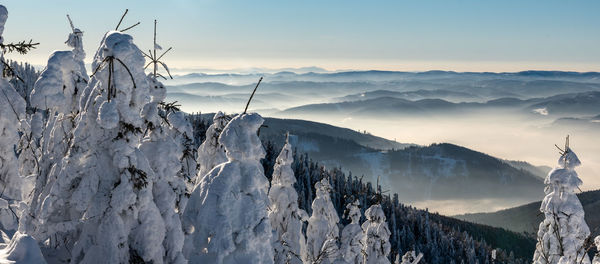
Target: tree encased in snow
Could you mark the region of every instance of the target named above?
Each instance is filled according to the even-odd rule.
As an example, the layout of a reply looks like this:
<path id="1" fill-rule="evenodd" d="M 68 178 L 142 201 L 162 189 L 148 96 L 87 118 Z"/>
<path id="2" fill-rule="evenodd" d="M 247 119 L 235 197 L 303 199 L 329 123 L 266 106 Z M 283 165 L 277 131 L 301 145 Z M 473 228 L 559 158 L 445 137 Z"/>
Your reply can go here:
<path id="1" fill-rule="evenodd" d="M 274 262 L 277 264 L 286 264 L 284 263 L 299 264 L 303 263 L 301 257 L 305 249 L 305 237 L 302 230 L 303 224 L 308 217 L 305 211 L 298 208 L 298 195 L 293 186 L 296 180 L 291 166 L 293 162 L 293 154 L 288 134 L 285 145 L 278 156 L 275 164 L 270 188 L 268 196 L 270 201 L 269 216 L 273 230 L 273 237 L 272 242 L 274 253 Z"/>
<path id="2" fill-rule="evenodd" d="M 340 252 L 343 258 L 347 263 L 354 264 L 359 264 L 363 262 L 362 248 L 363 248 L 362 242 L 364 235 L 363 231 L 360 224 L 360 219 L 362 215 L 359 207 L 360 205 L 359 199 L 355 201 L 346 205 L 346 217 L 352 221 L 342 229 L 341 242 Z"/>
<path id="3" fill-rule="evenodd" d="M 224 128 L 231 118 L 223 113 L 223 112 L 219 111 L 214 115 L 212 124 L 209 127 L 206 132 L 206 138 L 203 143 L 199 146 L 197 162 L 199 168 L 197 177 L 194 183 L 198 182 L 211 170 L 216 166 L 227 161 L 226 151 L 222 144 L 219 143 L 219 138 Z"/>
<path id="4" fill-rule="evenodd" d="M 365 211 L 366 221 L 361 225 L 364 232 L 363 243 L 364 264 L 370 264 L 383 263 L 381 264 L 389 263 L 388 256 L 391 250 L 391 246 L 389 242 L 389 238 L 391 233 L 388 227 L 385 215 L 380 204 L 374 204 Z"/>
<path id="5" fill-rule="evenodd" d="M 155 175 L 153 186 L 154 201 L 159 209 L 165 223 L 166 232 L 163 244 L 167 255 L 165 259 L 165 263 L 185 263 L 186 261 L 182 253 L 184 238 L 179 211 L 183 211 L 182 207 L 185 203 L 186 184 L 184 179 L 180 174 L 182 165 L 181 161 L 183 154 L 179 142 L 176 141 L 175 130 L 171 125 L 177 122 L 170 122 L 168 116 L 175 110 L 159 108 L 160 103 L 166 98 L 166 87 L 151 75 L 148 75 L 150 86 L 151 101 L 144 108 L 142 116 L 144 117 L 147 134 L 143 139 L 140 148 L 147 158 Z"/>
<path id="6" fill-rule="evenodd" d="M 153 185 L 156 181 L 156 177 L 146 157 L 139 147 L 143 135 L 142 128 L 144 124 L 141 112 L 150 99 L 150 82 L 143 70 L 144 60 L 141 52 L 133 42 L 131 36 L 118 32 L 109 32 L 105 36 L 94 58 L 93 68 L 97 70 L 82 95 L 82 105 L 73 134 L 73 141 L 66 156 L 52 169 L 48 177 L 57 179 L 44 193 L 38 216 L 42 227 L 35 235 L 39 241 L 50 239 L 51 246 L 72 252 L 70 258 L 72 263 L 93 263 L 100 259 L 113 263 L 124 263 L 134 259 L 157 263 L 167 261 L 166 254 L 170 249 L 163 244 L 167 228 L 153 197 Z"/>
<path id="7" fill-rule="evenodd" d="M 596 236 L 594 239 L 594 244 L 597 250 L 597 252 L 593 258 L 592 263 L 593 264 L 600 264 L 600 236 Z"/>
<path id="8" fill-rule="evenodd" d="M 304 258 L 304 262 L 309 263 L 333 263 L 338 256 L 339 252 L 338 246 L 339 232 L 338 226 L 339 218 L 330 197 L 331 187 L 326 177 L 315 184 L 316 196 L 312 204 L 312 214 L 308 220 L 308 225 L 306 231 L 307 244 L 306 251 Z"/>
<path id="9" fill-rule="evenodd" d="M 53 165 L 58 163 L 66 154 L 72 142 L 73 136 L 72 131 L 75 127 L 76 117 L 79 111 L 79 96 L 89 81 L 83 60 L 85 56 L 82 45 L 82 32 L 77 28 L 77 33 L 71 33 L 67 42 L 74 49 L 70 51 L 54 51 L 50 57 L 47 65 L 34 85 L 30 98 L 34 114 L 29 118 L 30 128 L 30 134 L 24 133 L 21 139 L 23 147 L 24 161 L 21 166 L 35 171 L 36 178 L 35 185 L 30 202 L 30 207 L 21 224 L 21 231 L 29 233 L 40 223 L 33 223 L 36 213 L 39 212 L 40 199 L 43 189 L 47 186 L 51 186 L 56 179 L 47 177 Z M 32 161 L 27 162 L 24 157 L 29 157 Z M 26 172 L 22 169 L 22 173 Z"/>
<path id="10" fill-rule="evenodd" d="M 218 141 L 226 148 L 228 161 L 212 169 L 197 185 L 189 200 L 184 213 L 184 223 L 187 233 L 184 249 L 184 253 L 192 263 L 273 263 L 273 255 L 271 243 L 271 236 L 272 230 L 267 213 L 267 208 L 269 203 L 267 195 L 269 184 L 259 160 L 264 157 L 265 153 L 257 133 L 264 120 L 259 114 L 241 114 L 232 119 L 224 129 Z"/>
<path id="11" fill-rule="evenodd" d="M 0 202 L 2 205 L 0 209 L 0 214 L 2 227 L 6 230 L 10 229 L 14 230 L 17 226 L 17 216 L 15 212 L 18 203 L 25 199 L 29 187 L 19 173 L 18 158 L 15 149 L 15 143 L 19 141 L 19 132 L 25 121 L 26 104 L 24 99 L 19 95 L 7 79 L 0 76 L 0 187 L 1 193 Z M 4 25 L 8 17 L 8 11 L 4 6 L 0 5 L 0 44 L 3 40 L 2 36 L 4 28 Z M 2 50 L 0 50 L 0 59 L 4 61 L 4 55 Z M 0 72 L 4 70 L 4 65 L 0 63 Z"/>
<path id="12" fill-rule="evenodd" d="M 193 129 L 191 123 L 185 113 L 179 110 L 178 108 L 174 109 L 162 103 L 162 109 L 161 113 L 166 113 L 164 117 L 169 123 L 171 132 L 170 133 L 178 146 L 178 151 L 183 154 L 180 159 L 181 168 L 178 174 L 185 182 L 191 185 L 197 174 L 196 152 L 193 133 Z M 185 207 L 185 204 L 182 204 L 181 208 Z"/>
<path id="13" fill-rule="evenodd" d="M 419 253 L 419 255 L 416 255 L 415 251 L 408 251 L 402 256 L 401 263 L 398 254 L 395 263 L 396 264 L 416 264 L 422 259 L 423 255 L 422 253 Z"/>
<path id="14" fill-rule="evenodd" d="M 537 264 L 572 263 L 590 263 L 584 244 L 590 233 L 589 229 L 584 219 L 584 210 L 575 192 L 582 183 L 575 170 L 581 163 L 577 156 L 568 145 L 568 137 L 567 144 L 558 161 L 559 166 L 550 171 L 545 180 L 546 187 L 545 189 L 546 195 L 541 204 L 540 211 L 544 214 L 545 218 L 540 224 L 537 236 L 538 241 L 534 255 L 533 263 Z"/>

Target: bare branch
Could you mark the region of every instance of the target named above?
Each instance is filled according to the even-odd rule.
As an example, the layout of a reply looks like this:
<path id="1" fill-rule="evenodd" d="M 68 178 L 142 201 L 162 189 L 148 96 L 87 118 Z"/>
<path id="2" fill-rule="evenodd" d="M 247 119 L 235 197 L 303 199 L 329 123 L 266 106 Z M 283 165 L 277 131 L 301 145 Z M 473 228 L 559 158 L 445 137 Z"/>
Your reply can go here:
<path id="1" fill-rule="evenodd" d="M 115 31 L 118 30 L 118 29 L 127 13 L 128 13 L 128 9 L 126 9 L 124 13 L 120 19 L 115 29 Z"/>
<path id="2" fill-rule="evenodd" d="M 244 111 L 243 114 L 246 114 L 247 110 L 252 99 L 255 93 L 263 78 L 264 77 L 260 77 L 260 78 L 253 91 L 247 103 Z"/>

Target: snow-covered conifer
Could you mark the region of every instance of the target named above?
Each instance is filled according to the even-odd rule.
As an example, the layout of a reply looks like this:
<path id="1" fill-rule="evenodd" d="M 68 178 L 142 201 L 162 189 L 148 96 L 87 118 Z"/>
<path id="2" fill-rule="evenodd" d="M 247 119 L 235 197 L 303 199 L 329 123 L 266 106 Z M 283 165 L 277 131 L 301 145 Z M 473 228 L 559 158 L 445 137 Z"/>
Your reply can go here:
<path id="1" fill-rule="evenodd" d="M 545 218 L 539 225 L 538 236 L 538 241 L 533 261 L 535 264 L 574 263 L 590 263 L 590 262 L 583 244 L 590 234 L 590 231 L 584 219 L 584 210 L 574 191 L 583 183 L 574 169 L 581 164 L 577 156 L 569 146 L 567 136 L 567 143 L 558 162 L 559 166 L 553 169 L 548 175 L 545 180 L 546 187 L 545 191 L 546 195 L 541 204 L 540 211 L 544 214 Z"/>
<path id="2" fill-rule="evenodd" d="M 206 175 L 197 185 L 189 200 L 184 213 L 184 225 L 188 234 L 184 248 L 185 255 L 192 263 L 273 263 L 273 251 L 271 243 L 271 235 L 272 231 L 267 212 L 269 183 L 264 173 L 260 160 L 266 154 L 256 133 L 264 120 L 257 114 L 243 114 L 234 117 L 223 130 L 219 140 L 226 150 L 228 161 L 217 166 Z"/>
<path id="3" fill-rule="evenodd" d="M 72 142 L 77 113 L 79 112 L 79 98 L 81 93 L 85 88 L 89 80 L 84 64 L 85 55 L 82 45 L 82 32 L 78 29 L 74 29 L 74 33 L 70 33 L 67 44 L 74 49 L 70 51 L 56 51 L 52 53 L 45 68 L 36 82 L 30 96 L 31 106 L 35 110 L 29 120 L 30 128 L 30 134 L 24 133 L 21 139 L 25 156 L 21 158 L 22 173 L 27 173 L 23 168 L 36 169 L 30 172 L 36 175 L 35 186 L 30 199 L 28 213 L 23 217 L 20 230 L 26 233 L 34 233 L 35 226 L 39 225 L 36 215 L 40 210 L 41 197 L 44 190 L 53 185 L 56 178 L 48 178 L 51 168 L 56 164 L 67 154 L 68 149 Z M 35 163 L 26 161 L 31 158 Z"/>
<path id="4" fill-rule="evenodd" d="M 96 72 L 82 95 L 85 102 L 78 117 L 73 134 L 73 141 L 67 154 L 51 171 L 48 177 L 57 179 L 43 195 L 38 217 L 42 228 L 36 232 L 36 239 L 43 241 L 50 239 L 51 246 L 71 252 L 71 261 L 77 263 L 94 263 L 100 259 L 112 263 L 126 263 L 130 260 L 163 263 L 166 253 L 163 244 L 166 228 L 160 212 L 153 199 L 153 186 L 155 175 L 146 157 L 139 147 L 143 134 L 142 128 L 144 124 L 140 113 L 150 99 L 148 79 L 143 70 L 144 59 L 140 50 L 133 43 L 131 36 L 118 32 L 110 32 L 105 35 L 92 65 Z"/>
<path id="5" fill-rule="evenodd" d="M 402 257 L 401 262 L 399 262 L 399 258 L 397 256 L 395 263 L 398 264 L 416 264 L 422 259 L 423 255 L 422 253 L 418 253 L 420 254 L 416 256 L 415 251 L 407 251 Z"/>
<path id="6" fill-rule="evenodd" d="M 197 178 L 195 182 L 199 182 L 208 172 L 218 165 L 228 160 L 225 152 L 225 148 L 219 143 L 219 138 L 224 128 L 227 124 L 229 120 L 229 117 L 220 111 L 213 116 L 213 122 L 207 130 L 205 141 L 198 147 L 198 157 L 197 161 L 199 169 Z"/>
<path id="7" fill-rule="evenodd" d="M 0 209 L 0 214 L 4 215 L 2 224 L 5 229 L 15 229 L 17 224 L 13 208 L 20 201 L 24 199 L 27 194 L 27 188 L 25 188 L 25 182 L 19 173 L 18 162 L 17 156 L 15 152 L 15 143 L 19 141 L 19 132 L 25 117 L 26 105 L 25 101 L 16 91 L 7 79 L 0 77 L 0 190 L 2 190 L 0 200 L 3 205 Z M 0 5 L 0 44 L 3 40 L 2 35 L 8 15 L 8 11 L 4 6 Z M 2 51 L 0 49 L 0 59 L 4 60 Z M 0 71 L 3 70 L 4 65 L 0 65 Z M 13 221 L 8 221 L 9 217 Z"/>
<path id="8" fill-rule="evenodd" d="M 343 228 L 341 238 L 341 245 L 340 252 L 346 262 L 352 264 L 359 264 L 363 262 L 362 249 L 362 242 L 364 235 L 363 231 L 360 224 L 361 212 L 359 207 L 360 203 L 357 199 L 354 202 L 347 204 L 346 209 L 347 218 L 351 220 L 351 222 Z"/>
<path id="9" fill-rule="evenodd" d="M 593 256 L 592 264 L 600 264 L 600 236 L 596 236 L 594 239 L 594 245 L 596 246 L 597 252 L 594 257 Z"/>
<path id="10" fill-rule="evenodd" d="M 338 226 L 339 218 L 330 198 L 331 187 L 327 178 L 324 178 L 315 184 L 316 196 L 312 204 L 312 214 L 309 219 L 306 232 L 307 238 L 307 246 L 304 261 L 308 263 L 333 263 L 338 256 L 339 251 L 337 243 L 339 238 L 339 231 Z"/>
<path id="11" fill-rule="evenodd" d="M 149 75 L 151 102 L 144 107 L 143 116 L 145 120 L 145 126 L 147 130 L 147 134 L 141 143 L 140 148 L 147 158 L 154 172 L 155 176 L 153 185 L 153 193 L 154 201 L 159 209 L 165 223 L 166 232 L 163 243 L 167 255 L 165 259 L 165 263 L 185 263 L 185 259 L 182 252 L 184 239 L 184 234 L 182 229 L 180 216 L 179 212 L 184 210 L 180 205 L 184 204 L 186 188 L 184 178 L 180 176 L 181 166 L 181 159 L 183 154 L 178 143 L 175 139 L 173 129 L 171 125 L 177 122 L 169 122 L 168 117 L 174 109 L 169 109 L 159 108 L 159 104 L 166 98 L 166 90 L 163 84 L 158 81 L 151 75 Z"/>
<path id="12" fill-rule="evenodd" d="M 302 230 L 303 223 L 307 220 L 308 216 L 304 210 L 298 208 L 298 196 L 296 191 L 293 186 L 296 181 L 294 174 L 291 168 L 293 161 L 293 154 L 288 135 L 284 146 L 276 160 L 271 183 L 271 187 L 268 194 L 270 202 L 269 212 L 269 216 L 273 230 L 273 239 L 274 259 L 276 264 L 283 264 L 287 263 L 302 264 L 301 258 L 305 245 L 305 237 Z"/>
<path id="13" fill-rule="evenodd" d="M 183 154 L 180 159 L 181 169 L 178 175 L 188 183 L 192 183 L 197 174 L 196 151 L 194 141 L 192 125 L 186 114 L 178 109 L 172 110 L 164 109 L 167 114 L 166 118 L 170 124 L 171 130 L 171 135 L 178 144 L 179 152 Z M 190 185 L 190 192 L 192 188 Z"/>
<path id="14" fill-rule="evenodd" d="M 374 204 L 365 211 L 366 221 L 361 225 L 364 232 L 363 243 L 364 264 L 372 264 L 389 263 L 388 256 L 392 247 L 389 242 L 389 238 L 391 233 L 389 230 L 385 215 L 380 204 Z"/>

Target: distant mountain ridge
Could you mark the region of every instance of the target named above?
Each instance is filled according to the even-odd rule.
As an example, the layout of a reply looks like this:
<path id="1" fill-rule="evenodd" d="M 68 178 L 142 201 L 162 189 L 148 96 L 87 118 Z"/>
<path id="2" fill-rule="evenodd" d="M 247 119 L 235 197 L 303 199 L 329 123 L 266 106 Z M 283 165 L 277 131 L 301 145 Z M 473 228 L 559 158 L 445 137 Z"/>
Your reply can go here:
<path id="1" fill-rule="evenodd" d="M 483 213 L 465 214 L 453 216 L 458 219 L 475 223 L 483 224 L 491 226 L 504 228 L 516 232 L 521 233 L 525 232 L 534 235 L 537 231 L 539 223 L 545 218 L 540 212 L 541 201 L 531 203 L 495 212 L 489 213 Z M 600 190 L 585 191 L 577 195 L 585 211 L 585 220 L 594 236 L 600 234 Z"/>
<path id="2" fill-rule="evenodd" d="M 447 114 L 453 112 L 464 112 L 476 110 L 482 110 L 498 108 L 505 108 L 529 114 L 536 113 L 536 110 L 543 109 L 543 115 L 590 115 L 600 112 L 600 91 L 591 91 L 587 92 L 562 94 L 544 98 L 536 98 L 524 100 L 516 98 L 503 98 L 491 100 L 483 103 L 476 102 L 462 103 L 455 103 L 440 99 L 423 99 L 414 101 L 387 96 L 357 101 L 350 101 L 334 103 L 311 104 L 287 109 L 277 113 L 283 116 L 292 115 L 315 114 L 360 115 L 364 116 L 375 115 L 430 114 Z"/>

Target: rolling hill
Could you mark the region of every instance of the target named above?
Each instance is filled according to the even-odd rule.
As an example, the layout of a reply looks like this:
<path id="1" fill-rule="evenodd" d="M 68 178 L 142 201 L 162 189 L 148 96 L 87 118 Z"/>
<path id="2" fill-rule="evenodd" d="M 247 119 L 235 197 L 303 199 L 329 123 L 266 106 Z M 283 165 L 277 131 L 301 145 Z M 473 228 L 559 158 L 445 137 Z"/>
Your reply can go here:
<path id="1" fill-rule="evenodd" d="M 399 193 L 400 200 L 407 202 L 429 200 L 460 199 L 502 199 L 508 197 L 532 202 L 543 196 L 543 181 L 535 167 L 522 161 L 517 167 L 506 161 L 463 147 L 446 143 L 423 146 L 396 142 L 348 129 L 310 121 L 290 119 L 265 118 L 265 127 L 261 128 L 260 135 L 263 142 L 270 141 L 277 146 L 282 146 L 285 138 L 285 133 L 289 130 L 293 146 L 301 153 L 308 153 L 310 157 L 329 168 L 341 167 L 355 175 L 364 175 L 365 180 L 375 182 L 378 176 L 385 187 Z M 204 115 L 204 119 L 210 119 L 213 115 Z"/>
<path id="2" fill-rule="evenodd" d="M 539 223 L 543 220 L 544 216 L 539 211 L 541 201 L 531 203 L 491 213 L 481 213 L 456 215 L 455 218 L 475 223 L 504 228 L 512 231 L 521 233 L 525 232 L 534 235 L 537 231 Z M 592 232 L 593 236 L 600 234 L 600 205 L 600 190 L 582 192 L 577 195 L 583 206 L 585 213 L 585 219 Z"/>

